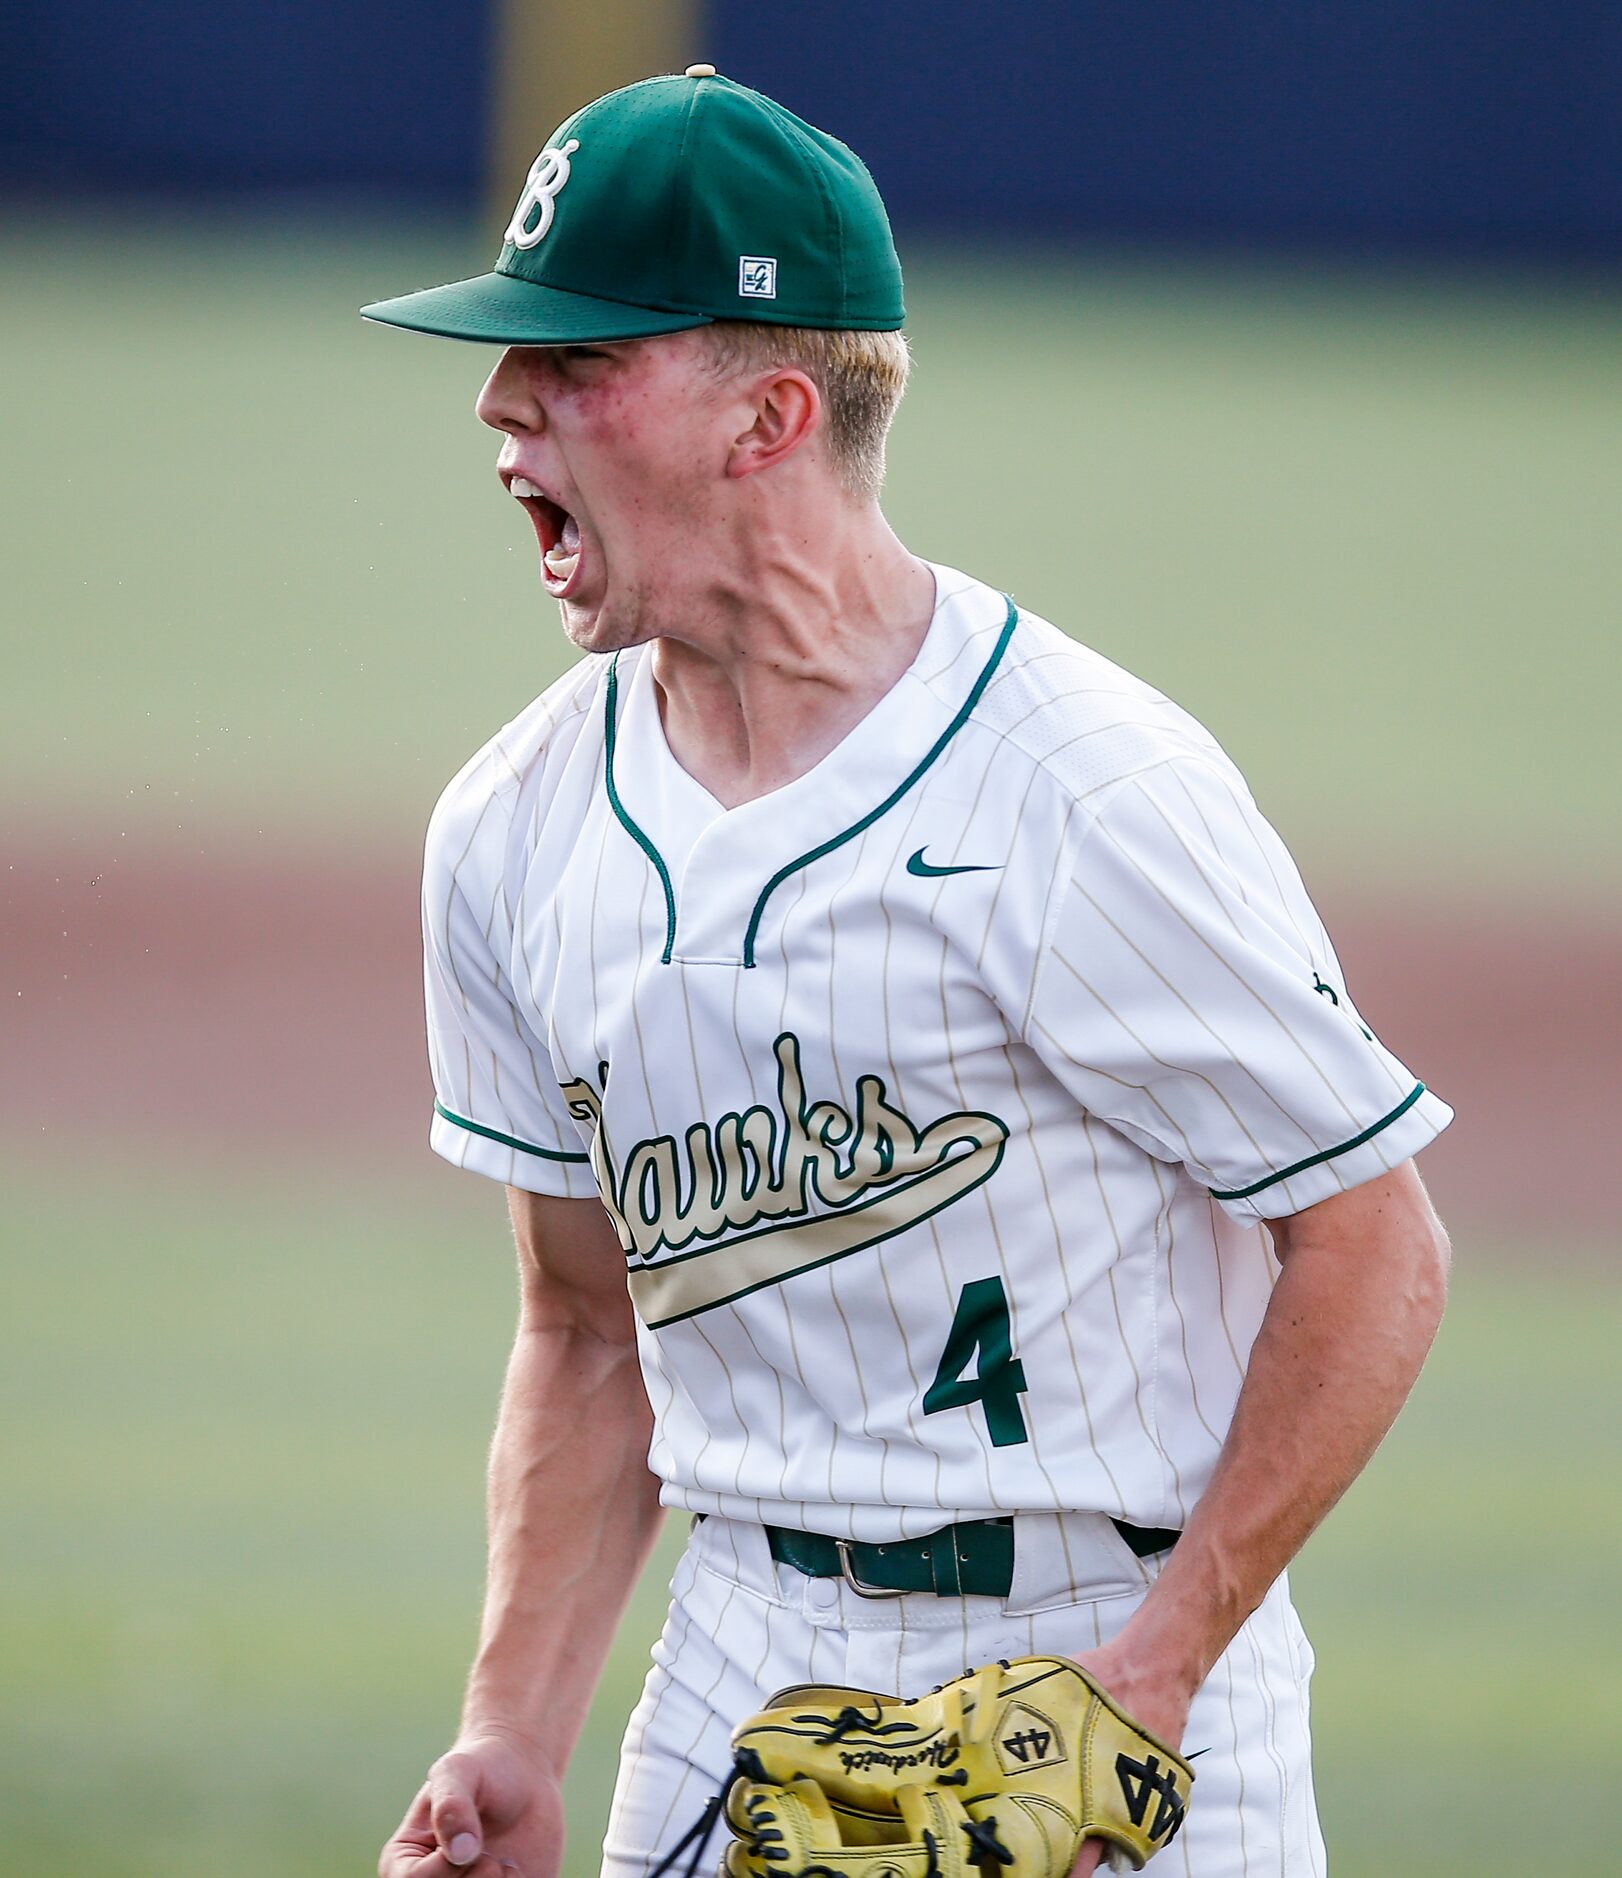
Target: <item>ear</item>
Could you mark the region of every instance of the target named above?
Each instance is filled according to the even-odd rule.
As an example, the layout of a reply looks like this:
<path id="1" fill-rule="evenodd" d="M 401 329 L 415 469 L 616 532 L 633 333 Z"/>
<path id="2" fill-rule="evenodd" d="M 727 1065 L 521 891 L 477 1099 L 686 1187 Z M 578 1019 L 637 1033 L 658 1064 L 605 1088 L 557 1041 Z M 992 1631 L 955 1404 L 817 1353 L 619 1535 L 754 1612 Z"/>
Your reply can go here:
<path id="1" fill-rule="evenodd" d="M 782 462 L 803 445 L 821 423 L 822 402 L 816 384 L 804 371 L 784 366 L 759 377 L 749 398 L 754 420 L 735 439 L 728 454 L 727 475 L 741 478 Z"/>

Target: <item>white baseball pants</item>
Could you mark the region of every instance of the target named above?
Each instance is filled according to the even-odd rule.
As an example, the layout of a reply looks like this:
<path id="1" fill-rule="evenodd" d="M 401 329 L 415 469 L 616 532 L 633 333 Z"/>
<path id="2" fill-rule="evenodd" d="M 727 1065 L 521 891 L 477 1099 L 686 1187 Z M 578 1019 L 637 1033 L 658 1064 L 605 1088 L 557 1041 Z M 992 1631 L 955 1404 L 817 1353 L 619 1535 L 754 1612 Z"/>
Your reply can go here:
<path id="1" fill-rule="evenodd" d="M 1016 1515 L 1014 1578 L 1008 1598 L 913 1595 L 884 1600 L 866 1599 L 839 1580 L 810 1578 L 771 1559 L 762 1527 L 711 1517 L 698 1524 L 672 1581 L 672 1605 L 641 1699 L 628 1725 L 604 1849 L 603 1878 L 643 1878 L 682 1837 L 729 1772 L 731 1728 L 782 1686 L 817 1681 L 913 1696 L 993 1659 L 1030 1654 L 1078 1654 L 1107 1640 L 1123 1626 L 1152 1582 L 1157 1562 L 1136 1559 L 1107 1519 L 1093 1513 Z M 1195 1699 L 1182 1746 L 1194 1759 L 1196 1782 L 1185 1827 L 1151 1865 L 1156 1878 L 1320 1878 L 1327 1867 L 1313 1794 L 1307 1713 L 1312 1654 L 1281 1578 L 1230 1646 Z M 721 1822 L 699 1870 L 714 1873 L 727 1829 Z"/>

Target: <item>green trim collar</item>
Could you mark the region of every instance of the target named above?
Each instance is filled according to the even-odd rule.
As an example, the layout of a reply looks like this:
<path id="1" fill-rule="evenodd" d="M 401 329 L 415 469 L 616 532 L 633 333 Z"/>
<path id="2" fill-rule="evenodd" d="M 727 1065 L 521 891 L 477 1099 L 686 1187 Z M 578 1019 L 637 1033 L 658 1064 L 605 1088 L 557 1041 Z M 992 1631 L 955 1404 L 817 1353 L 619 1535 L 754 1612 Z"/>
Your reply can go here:
<path id="1" fill-rule="evenodd" d="M 1406 1098 L 1381 1119 L 1351 1139 L 1337 1146 L 1306 1158 L 1239 1190 L 1227 1191 L 1212 1190 L 1212 1198 L 1222 1201 L 1247 1199 L 1271 1186 L 1290 1179 L 1314 1167 L 1361 1147 L 1405 1114 L 1425 1092 L 1425 1085 L 1419 1081 Z"/>
<path id="2" fill-rule="evenodd" d="M 777 872 L 768 882 L 757 899 L 745 936 L 743 962 L 745 969 L 755 968 L 755 943 L 767 902 L 776 888 L 798 871 L 830 853 L 864 831 L 897 804 L 928 771 L 972 714 L 1004 655 L 1018 621 L 1018 609 L 1012 597 L 1005 595 L 1007 610 L 1005 622 L 989 658 L 957 713 L 918 765 L 876 808 L 837 836 L 802 855 Z"/>
<path id="3" fill-rule="evenodd" d="M 796 873 L 855 838 L 895 806 L 923 777 L 970 717 L 1005 654 L 1019 618 L 1016 602 L 1005 594 L 1007 613 L 995 646 L 963 702 L 942 734 L 904 780 L 874 809 L 834 837 L 794 859 L 770 878 L 757 898 L 745 933 L 742 964 L 747 970 L 756 967 L 755 946 L 766 906 L 773 892 Z M 666 931 L 660 963 L 672 963 L 677 926 L 677 907 L 669 870 L 655 844 L 627 810 L 616 787 L 614 763 L 617 732 L 617 669 L 619 653 L 609 663 L 604 706 L 605 788 L 613 814 L 656 869 L 665 901 Z M 929 869 L 927 873 L 973 871 L 961 868 Z"/>
<path id="4" fill-rule="evenodd" d="M 619 796 L 614 779 L 614 758 L 616 743 L 617 690 L 617 667 L 620 654 L 616 652 L 610 663 L 605 693 L 605 784 L 610 805 L 616 817 L 653 864 L 660 880 L 666 905 L 666 936 L 660 962 L 666 964 L 671 962 L 676 931 L 676 907 L 672 882 L 665 862 L 652 841 L 626 810 Z"/>

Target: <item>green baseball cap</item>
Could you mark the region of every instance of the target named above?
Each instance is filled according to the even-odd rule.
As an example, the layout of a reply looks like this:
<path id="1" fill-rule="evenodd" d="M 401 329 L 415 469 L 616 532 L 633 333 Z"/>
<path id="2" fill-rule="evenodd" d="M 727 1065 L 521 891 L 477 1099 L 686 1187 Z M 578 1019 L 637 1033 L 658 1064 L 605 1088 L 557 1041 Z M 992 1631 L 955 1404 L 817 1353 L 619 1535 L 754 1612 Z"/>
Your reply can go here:
<path id="1" fill-rule="evenodd" d="M 731 318 L 821 328 L 897 330 L 904 320 L 901 272 L 884 206 L 867 168 L 846 146 L 754 91 L 696 65 L 683 75 L 655 77 L 603 96 L 561 124 L 529 171 L 492 273 L 365 306 L 368 319 L 438 335 L 504 344 L 535 345 L 603 342 L 663 334 Z"/>

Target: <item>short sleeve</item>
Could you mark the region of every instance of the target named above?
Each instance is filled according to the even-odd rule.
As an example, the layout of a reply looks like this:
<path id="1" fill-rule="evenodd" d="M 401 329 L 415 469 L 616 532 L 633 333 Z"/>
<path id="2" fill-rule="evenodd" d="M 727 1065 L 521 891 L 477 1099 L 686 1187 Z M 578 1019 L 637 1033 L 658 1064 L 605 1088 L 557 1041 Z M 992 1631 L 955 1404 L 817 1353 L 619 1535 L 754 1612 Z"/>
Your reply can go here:
<path id="1" fill-rule="evenodd" d="M 511 957 L 511 923 L 499 877 L 490 884 L 468 846 L 451 862 L 456 840 L 454 819 L 438 815 L 430 832 L 424 874 L 423 915 L 427 1035 L 436 1098 L 430 1136 L 431 1147 L 451 1162 L 513 1186 L 556 1197 L 596 1197 L 598 1191 L 585 1148 L 559 1090 L 548 1051 L 526 1026 L 501 959 Z"/>
<path id="2" fill-rule="evenodd" d="M 1254 1220 L 1291 1214 L 1397 1167 L 1442 1131 L 1452 1112 L 1382 1045 L 1351 1003 L 1328 938 L 1283 844 L 1259 812 L 1236 772 L 1215 758 L 1169 760 L 1118 788 L 1080 839 L 1056 893 L 1025 1024 L 1026 1039 L 1079 1102 L 1161 1160 L 1185 1166 L 1235 1218 Z"/>

